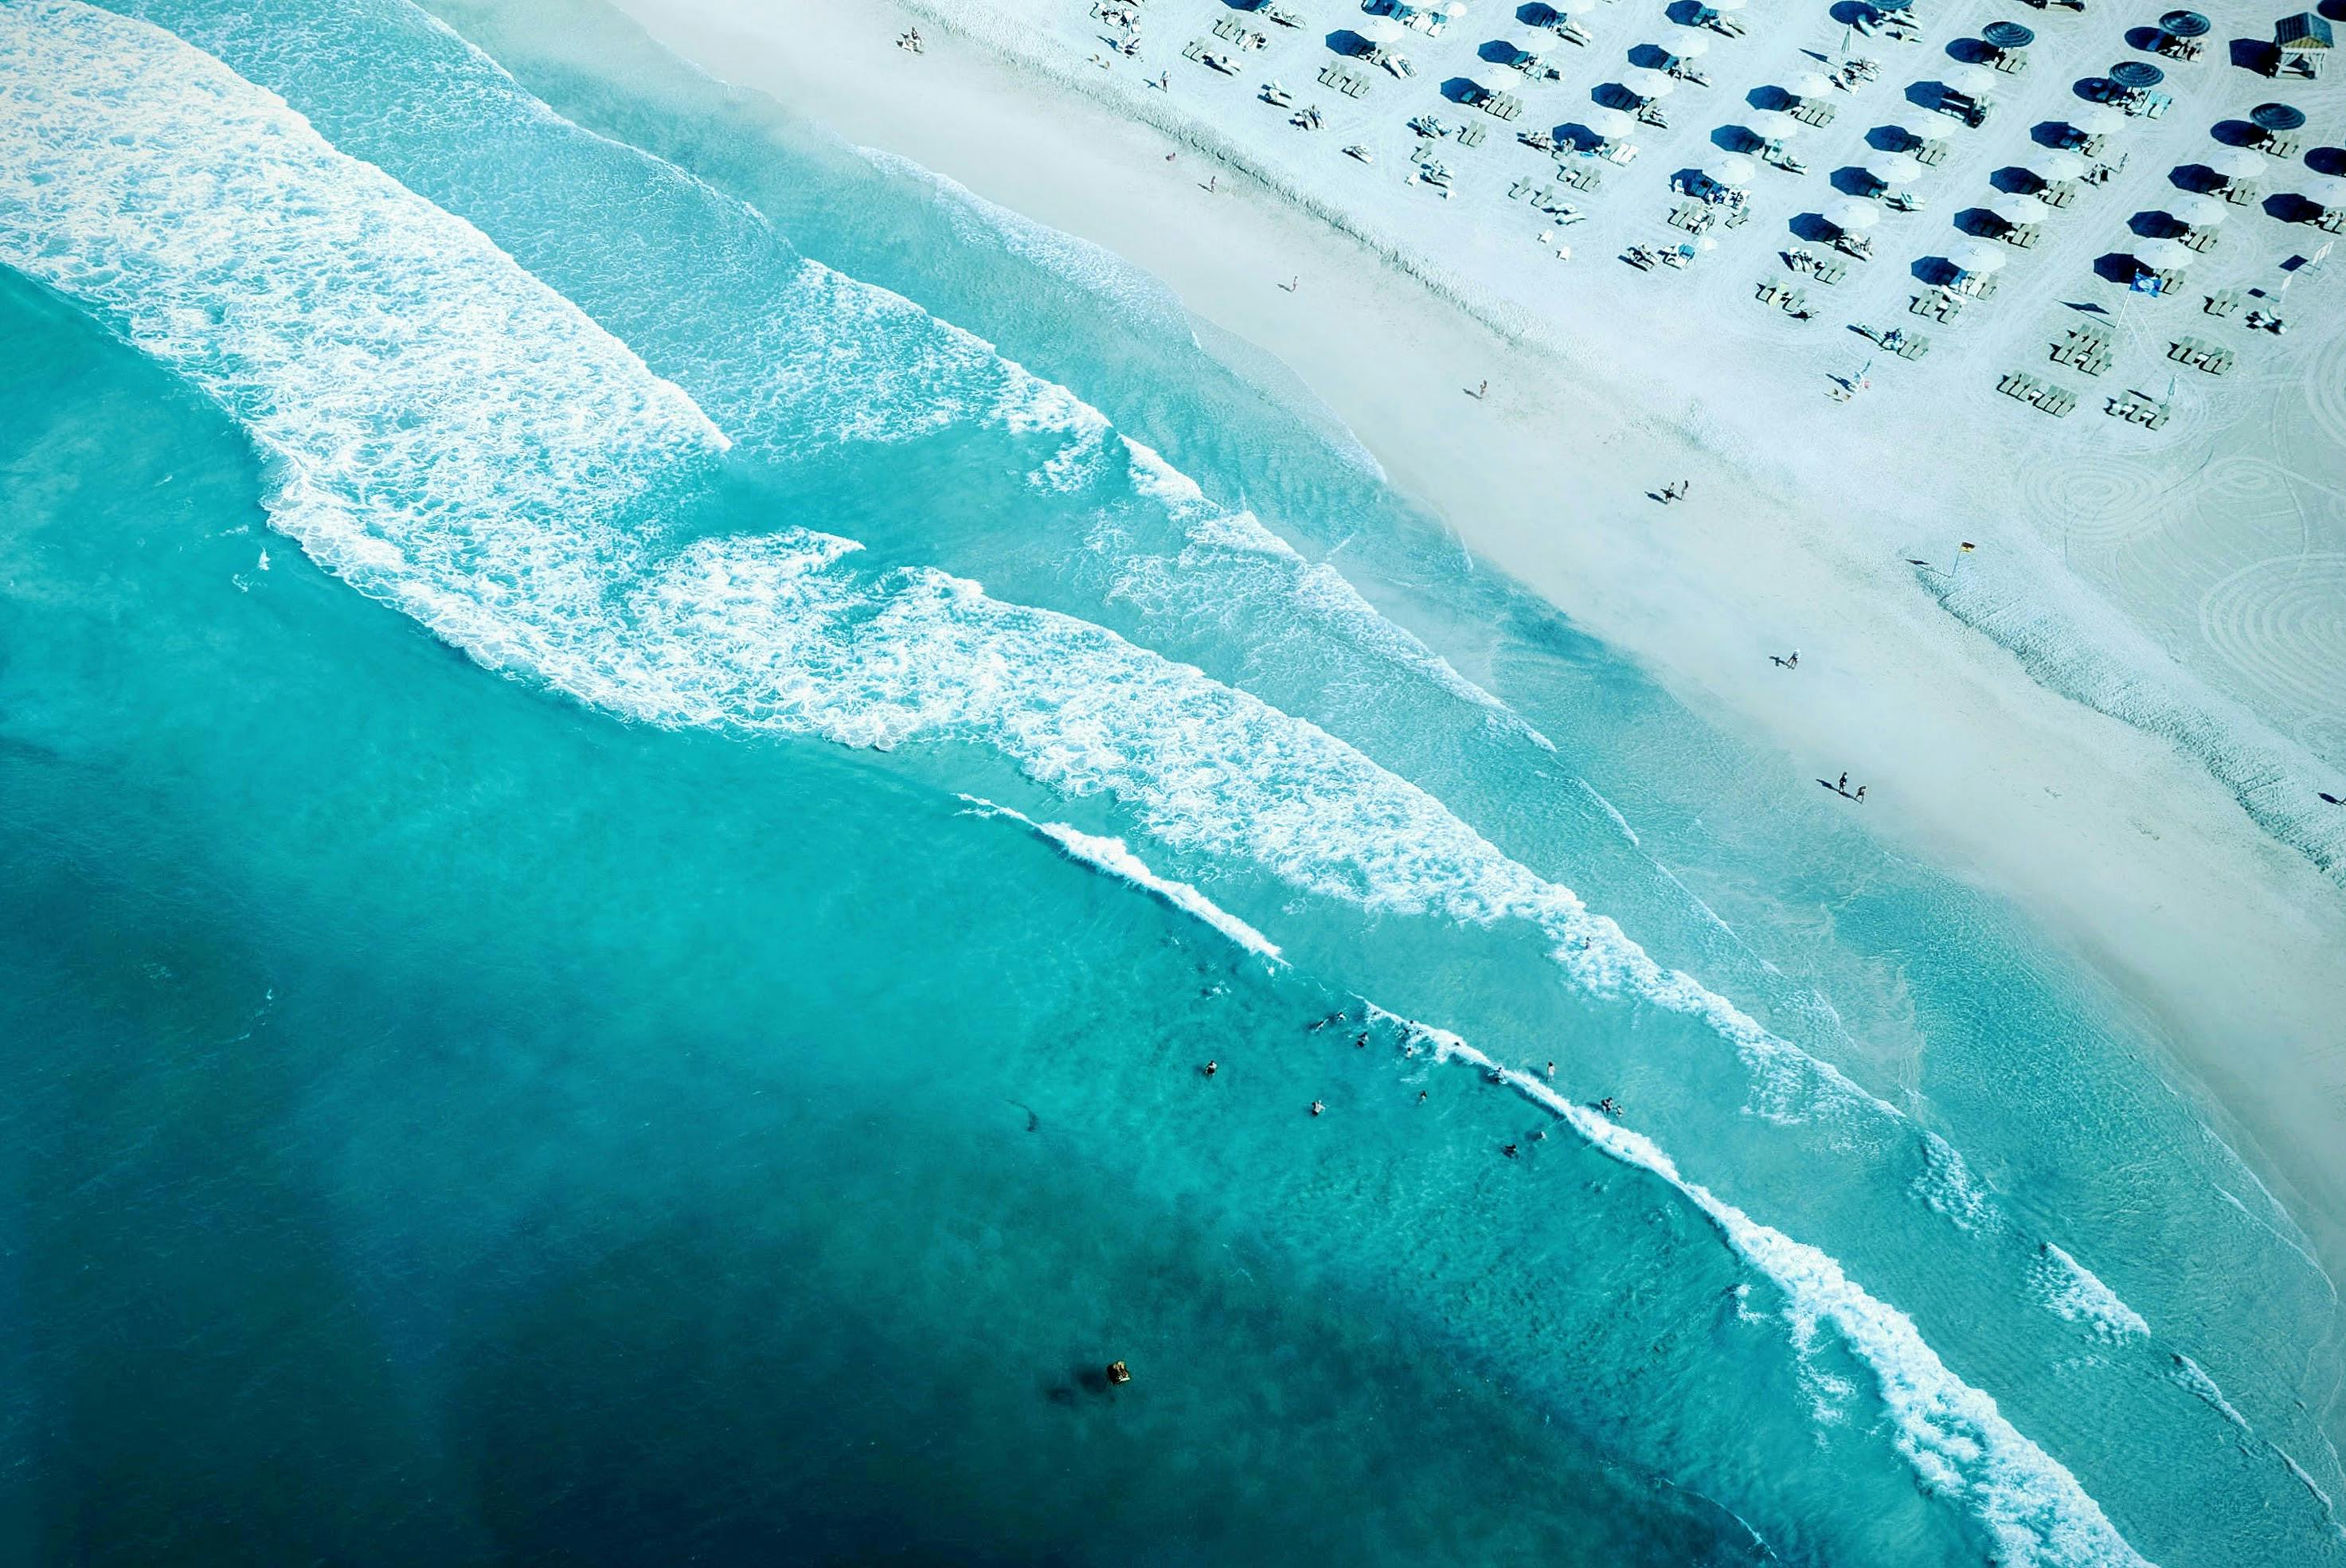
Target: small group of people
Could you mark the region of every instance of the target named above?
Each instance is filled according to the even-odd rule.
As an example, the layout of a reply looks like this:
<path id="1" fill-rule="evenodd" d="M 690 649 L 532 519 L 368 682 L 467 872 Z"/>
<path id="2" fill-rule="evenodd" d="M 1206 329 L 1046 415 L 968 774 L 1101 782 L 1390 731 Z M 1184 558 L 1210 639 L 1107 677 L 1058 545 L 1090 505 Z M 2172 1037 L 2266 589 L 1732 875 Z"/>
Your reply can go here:
<path id="1" fill-rule="evenodd" d="M 911 29 L 899 36 L 896 42 L 898 47 L 912 53 L 920 54 L 924 53 L 924 44 L 917 29 Z"/>
<path id="2" fill-rule="evenodd" d="M 1690 486 L 1690 480 L 1682 479 L 1666 486 L 1657 493 L 1658 497 L 1665 505 L 1685 499 Z"/>
<path id="3" fill-rule="evenodd" d="M 1860 784 L 1852 795 L 1848 787 L 1849 775 L 1845 769 L 1841 774 L 1834 787 L 1838 793 L 1861 802 L 1866 799 L 1866 786 Z"/>
<path id="4" fill-rule="evenodd" d="M 1786 656 L 1770 655 L 1771 660 L 1776 666 L 1789 669 L 1797 669 L 1800 657 L 1799 652 L 1796 647 Z"/>

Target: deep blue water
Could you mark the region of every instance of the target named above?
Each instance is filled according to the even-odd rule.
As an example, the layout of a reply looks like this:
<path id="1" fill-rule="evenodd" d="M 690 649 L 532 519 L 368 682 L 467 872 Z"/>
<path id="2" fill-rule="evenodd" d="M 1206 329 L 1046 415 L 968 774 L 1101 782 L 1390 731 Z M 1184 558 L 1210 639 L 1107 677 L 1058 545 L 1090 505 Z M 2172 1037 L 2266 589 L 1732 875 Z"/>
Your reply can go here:
<path id="1" fill-rule="evenodd" d="M 1912 1563 L 2334 1563 L 2336 1301 L 2285 1217 L 2162 1070 L 2155 1033 L 2003 908 L 1882 850 L 1783 765 L 1703 726 L 1626 663 L 1474 562 L 1318 417 L 1225 368 L 1149 280 L 685 72 L 596 9 L 449 16 L 489 54 L 406 5 L 38 4 L 0 16 L 0 1100 L 6 1321 L 0 1553 L 21 1562 L 607 1561 Z"/>

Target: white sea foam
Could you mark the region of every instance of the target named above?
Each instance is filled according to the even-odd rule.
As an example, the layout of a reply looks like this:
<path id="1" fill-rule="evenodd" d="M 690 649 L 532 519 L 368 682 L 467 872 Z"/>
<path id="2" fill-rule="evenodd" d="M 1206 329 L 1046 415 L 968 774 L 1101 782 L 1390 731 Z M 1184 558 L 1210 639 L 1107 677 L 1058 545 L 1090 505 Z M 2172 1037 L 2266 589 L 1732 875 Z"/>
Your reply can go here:
<path id="1" fill-rule="evenodd" d="M 2149 1335 L 2147 1322 L 2106 1285 L 2064 1249 L 2049 1241 L 2043 1243 L 2033 1282 L 2046 1308 L 2064 1319 L 2084 1325 L 2101 1339 L 2111 1342 Z"/>
<path id="2" fill-rule="evenodd" d="M 1538 1076 L 1500 1064 L 1452 1033 L 1425 1031 L 1440 1055 L 1466 1062 L 1555 1113 L 1583 1138 L 1615 1159 L 1657 1176 L 1693 1203 L 1737 1254 L 1780 1289 L 1796 1345 L 1807 1345 L 1820 1325 L 1829 1326 L 1870 1369 L 1893 1426 L 1894 1441 L 1928 1489 L 1965 1502 L 1996 1541 L 1999 1562 L 2065 1568 L 2115 1568 L 2145 1563 L 2067 1470 L 2011 1425 L 1992 1399 L 1950 1371 L 1905 1314 L 1865 1292 L 1831 1256 L 1760 1223 L 1680 1172 L 1670 1156 L 1649 1138 L 1562 1095 Z"/>
<path id="3" fill-rule="evenodd" d="M 930 569 L 864 570 L 853 542 L 799 528 L 672 543 L 653 516 L 725 441 L 686 396 L 466 225 L 328 146 L 283 105 L 164 33 L 66 0 L 21 0 L 0 14 L 0 259 L 83 301 L 134 344 L 179 369 L 242 421 L 271 463 L 273 519 L 321 562 L 489 664 L 525 671 L 586 701 L 652 722 L 815 735 L 862 746 L 953 738 L 985 744 L 1062 793 L 1113 795 L 1158 839 L 1179 850 L 1250 860 L 1295 885 L 1383 912 L 1535 924 L 1576 982 L 1706 1023 L 1760 1075 L 1800 1077 L 1836 1101 L 1902 1115 L 1638 947 L 1573 893 L 1507 859 L 1429 795 L 1313 726 L 1072 616 L 992 601 L 977 585 Z M 2138 1563 L 2076 1482 L 1944 1367 L 1904 1317 L 1856 1287 L 1831 1257 L 1760 1224 L 1681 1174 L 1653 1143 L 1510 1074 L 1596 1145 L 1677 1187 L 1784 1294 L 1795 1324 L 1828 1323 L 1874 1371 L 1903 1452 L 1932 1485 L 1971 1505 L 2014 1563 Z M 1127 878 L 1138 860 L 1070 830 L 1061 847 Z M 1007 418 L 1081 418 L 1045 399 Z M 1429 1032 L 1437 1047 L 1490 1065 L 1454 1035 Z"/>
<path id="4" fill-rule="evenodd" d="M 2199 1399 L 2242 1432 L 2253 1435 L 2253 1429 L 2244 1416 L 2231 1405 L 2216 1381 L 2192 1359 L 2179 1352 L 2171 1352 L 2172 1380 Z"/>
<path id="5" fill-rule="evenodd" d="M 1256 928 L 1216 904 L 1191 885 L 1157 874 L 1118 838 L 1090 835 L 1066 823 L 1041 821 L 979 797 L 962 796 L 983 813 L 1014 820 L 1058 847 L 1072 859 L 1145 890 L 1182 912 L 1204 923 L 1237 945 L 1280 965 L 1284 963 L 1280 948 Z"/>

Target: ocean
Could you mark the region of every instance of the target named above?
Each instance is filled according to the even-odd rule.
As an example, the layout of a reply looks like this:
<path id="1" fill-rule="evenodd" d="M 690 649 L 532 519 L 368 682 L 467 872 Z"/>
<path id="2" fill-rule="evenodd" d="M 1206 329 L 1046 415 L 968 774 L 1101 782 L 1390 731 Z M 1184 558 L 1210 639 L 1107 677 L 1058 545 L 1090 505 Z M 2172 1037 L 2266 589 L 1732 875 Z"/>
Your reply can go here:
<path id="1" fill-rule="evenodd" d="M 0 3 L 0 1559 L 28 1563 L 514 1562 L 2300 1564 L 2346 1562 L 2339 1461 L 2321 1426 L 2341 1374 L 2335 1292 L 2143 1016 L 1999 902 L 1883 849 L 1852 808 L 1713 727 L 1461 546 L 1271 364 L 1198 332 L 1165 290 L 1107 257 L 687 70 L 600 6 Z"/>

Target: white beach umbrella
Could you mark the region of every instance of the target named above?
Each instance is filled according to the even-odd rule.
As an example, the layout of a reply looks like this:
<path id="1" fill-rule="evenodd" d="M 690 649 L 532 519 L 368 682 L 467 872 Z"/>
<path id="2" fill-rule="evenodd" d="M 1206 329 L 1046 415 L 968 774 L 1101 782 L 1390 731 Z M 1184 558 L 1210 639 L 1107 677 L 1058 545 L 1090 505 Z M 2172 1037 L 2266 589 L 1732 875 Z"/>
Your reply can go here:
<path id="1" fill-rule="evenodd" d="M 2327 211 L 2346 208 L 2346 177 L 2334 176 L 2317 176 L 2304 181 L 2299 188 L 2299 193 L 2303 199 Z"/>
<path id="2" fill-rule="evenodd" d="M 2122 112 L 2106 104 L 2093 104 L 2085 107 L 2069 117 L 2068 123 L 2076 128 L 2090 136 L 2104 136 L 2111 134 L 2124 127 L 2127 117 Z"/>
<path id="3" fill-rule="evenodd" d="M 1633 134 L 1638 123 L 1627 112 L 1609 107 L 1596 107 L 1581 116 L 1582 123 L 1590 130 L 1609 141 Z"/>
<path id="4" fill-rule="evenodd" d="M 2220 148 L 2207 160 L 2209 167 L 2230 179 L 2243 179 L 2255 178 L 2265 171 L 2269 160 L 2263 153 L 2243 147 L 2226 147 Z"/>
<path id="5" fill-rule="evenodd" d="M 1794 97 L 1804 100 L 1822 97 L 1831 91 L 1831 84 L 1823 75 L 1813 72 L 1805 72 L 1794 77 L 1788 89 Z"/>
<path id="6" fill-rule="evenodd" d="M 1721 14 L 1729 14 L 1744 9 L 1749 0 L 1707 0 L 1709 9 Z"/>
<path id="7" fill-rule="evenodd" d="M 1920 177 L 1923 166 L 1909 153 L 1880 153 L 1867 159 L 1861 167 L 1886 187 L 1895 188 L 1902 186 Z"/>
<path id="8" fill-rule="evenodd" d="M 1622 74 L 1621 85 L 1641 98 L 1651 100 L 1667 97 L 1677 88 L 1678 83 L 1665 73 L 1645 67 L 1632 67 Z"/>
<path id="9" fill-rule="evenodd" d="M 2139 242 L 2133 247 L 2133 253 L 2136 259 L 2145 265 L 2157 270 L 2178 270 L 2188 266 L 2196 258 L 2196 253 L 2174 239 L 2158 239 Z"/>
<path id="10" fill-rule="evenodd" d="M 1710 37 L 1699 33 L 1690 33 L 1665 48 L 1665 52 L 1678 59 L 1698 59 L 1708 53 L 1711 45 Z"/>
<path id="11" fill-rule="evenodd" d="M 2170 216 L 2193 228 L 2211 228 L 2219 226 L 2228 219 L 2230 209 L 2220 199 L 2203 194 L 2189 194 L 2178 197 L 2168 203 L 2166 209 Z"/>
<path id="12" fill-rule="evenodd" d="M 1800 128 L 1802 124 L 1785 112 L 1776 110 L 1760 110 L 1746 117 L 1745 127 L 1766 141 L 1780 141 L 1794 136 Z"/>
<path id="13" fill-rule="evenodd" d="M 1444 15 L 1453 19 L 1460 18 L 1466 14 L 1469 9 L 1465 0 L 1443 0 L 1436 8 Z"/>
<path id="14" fill-rule="evenodd" d="M 1361 24 L 1355 30 L 1372 44 L 1382 46 L 1398 42 L 1405 36 L 1407 30 L 1402 23 L 1392 16 L 1381 16 L 1368 19 Z"/>
<path id="15" fill-rule="evenodd" d="M 1694 243 L 1698 250 L 1705 251 L 1716 250 L 1719 242 L 1716 237 L 1705 235 L 1697 239 Z"/>
<path id="16" fill-rule="evenodd" d="M 1877 225 L 1882 219 L 1882 209 L 1868 202 L 1852 199 L 1845 199 L 1833 204 L 1822 216 L 1837 228 L 1849 232 L 1862 232 Z"/>
<path id="17" fill-rule="evenodd" d="M 1944 85 L 1965 96 L 1976 97 L 1984 94 L 1994 86 L 1994 75 L 1985 67 L 1975 65 L 1965 65 L 1947 73 L 1944 78 Z"/>
<path id="18" fill-rule="evenodd" d="M 1984 241 L 1973 240 L 1956 248 L 1949 258 L 1957 268 L 1964 272 L 1985 274 L 2000 270 L 2009 260 L 2009 252 Z"/>
<path id="19" fill-rule="evenodd" d="M 1714 157 L 1702 169 L 1703 174 L 1719 186 L 1734 188 L 1748 185 L 1756 176 L 1757 167 L 1751 159 L 1739 154 L 1725 153 Z"/>
<path id="20" fill-rule="evenodd" d="M 2085 161 L 2075 153 L 2063 149 L 2044 149 L 2035 154 L 2025 167 L 2049 183 L 2076 178 L 2084 172 Z"/>
<path id="21" fill-rule="evenodd" d="M 2005 221 L 2015 225 L 2042 222 L 2049 216 L 2051 209 L 2046 203 L 2035 196 L 2024 194 L 2003 194 L 1988 203 L 1989 209 Z"/>

